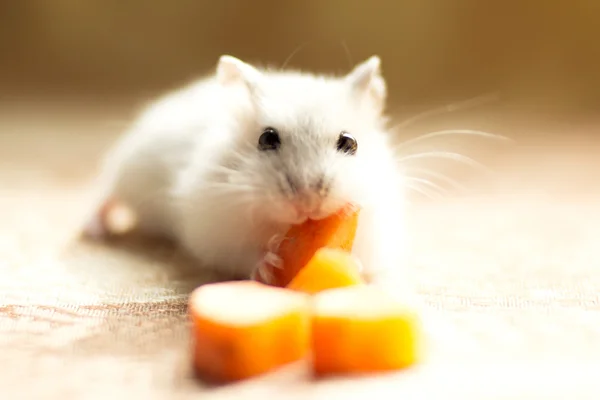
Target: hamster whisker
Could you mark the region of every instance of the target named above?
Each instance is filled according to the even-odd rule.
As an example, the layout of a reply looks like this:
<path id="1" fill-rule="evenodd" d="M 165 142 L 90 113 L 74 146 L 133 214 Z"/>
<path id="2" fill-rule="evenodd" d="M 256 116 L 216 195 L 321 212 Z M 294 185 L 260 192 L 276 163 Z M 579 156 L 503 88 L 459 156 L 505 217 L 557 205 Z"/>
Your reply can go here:
<path id="1" fill-rule="evenodd" d="M 345 40 L 341 40 L 341 45 L 345 53 L 348 63 L 348 67 L 351 68 L 352 68 L 353 64 L 354 64 L 352 58 L 349 48 Z"/>
<path id="2" fill-rule="evenodd" d="M 413 167 L 409 167 L 406 171 L 408 177 L 412 173 L 420 174 L 429 176 L 440 181 L 447 183 L 457 189 L 462 190 L 466 190 L 466 186 L 462 185 L 455 180 L 443 174 L 424 168 Z"/>
<path id="3" fill-rule="evenodd" d="M 442 196 L 437 193 L 433 193 L 438 195 L 437 196 L 433 196 L 430 192 L 418 186 L 409 184 L 405 184 L 406 188 L 414 191 L 421 194 L 431 200 L 435 200 L 441 198 Z"/>
<path id="4" fill-rule="evenodd" d="M 447 194 L 448 190 L 437 184 L 426 179 L 413 177 L 406 177 L 404 182 L 413 182 L 417 184 L 421 184 L 425 186 L 427 186 L 435 190 L 441 194 Z"/>
<path id="5" fill-rule="evenodd" d="M 223 165 L 215 165 L 217 166 L 210 167 L 210 171 L 217 172 L 225 173 L 230 174 L 235 174 L 239 173 L 239 170 L 234 169 L 230 167 Z"/>
<path id="6" fill-rule="evenodd" d="M 406 155 L 396 160 L 401 163 L 406 161 L 430 158 L 447 159 L 459 162 L 485 171 L 489 171 L 489 169 L 479 162 L 467 156 L 457 153 L 453 152 L 439 151 L 431 151 L 427 152 L 424 152 Z"/>
<path id="7" fill-rule="evenodd" d="M 412 144 L 418 143 L 423 141 L 429 139 L 436 137 L 450 135 L 469 135 L 492 139 L 504 141 L 508 141 L 512 142 L 513 140 L 505 136 L 484 131 L 479 130 L 457 129 L 453 129 L 451 130 L 443 130 L 431 132 L 424 134 L 400 143 L 398 147 L 405 148 Z"/>
<path id="8" fill-rule="evenodd" d="M 229 207 L 232 206 L 238 206 L 246 204 L 252 204 L 257 190 L 253 186 L 246 185 L 218 182 L 210 182 L 205 187 L 206 196 L 208 196 L 219 201 L 221 206 Z M 193 208 L 193 203 L 188 206 Z"/>
<path id="9" fill-rule="evenodd" d="M 221 206 L 231 206 L 238 205 L 246 203 L 251 203 L 253 195 L 250 191 L 245 191 L 243 190 L 236 193 L 235 189 L 225 190 L 222 188 L 211 188 L 211 185 L 206 187 L 209 191 L 208 196 L 219 201 Z M 178 207 L 185 207 L 188 209 L 195 207 L 194 203 L 185 202 L 177 199 Z M 233 192 L 235 195 L 231 196 Z"/>
<path id="10" fill-rule="evenodd" d="M 480 96 L 460 102 L 450 104 L 436 108 L 427 110 L 408 118 L 392 127 L 391 130 L 401 130 L 419 121 L 436 115 L 458 111 L 471 108 L 488 103 L 499 99 L 498 92 Z"/>
<path id="11" fill-rule="evenodd" d="M 295 55 L 309 43 L 310 42 L 306 41 L 295 48 L 292 52 L 285 60 L 280 68 L 280 70 L 284 70 L 287 66 L 288 64 Z"/>
<path id="12" fill-rule="evenodd" d="M 257 190 L 251 185 L 227 182 L 210 182 L 206 187 L 210 189 L 217 189 L 220 191 L 229 191 L 250 192 Z"/>

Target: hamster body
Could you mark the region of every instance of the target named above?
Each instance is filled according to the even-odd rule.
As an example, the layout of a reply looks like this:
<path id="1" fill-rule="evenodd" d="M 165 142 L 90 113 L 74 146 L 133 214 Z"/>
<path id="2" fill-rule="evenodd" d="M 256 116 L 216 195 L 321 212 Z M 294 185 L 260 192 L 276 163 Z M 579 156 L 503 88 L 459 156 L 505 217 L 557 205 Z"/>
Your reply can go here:
<path id="1" fill-rule="evenodd" d="M 277 71 L 257 68 L 230 56 L 221 56 L 214 74 L 160 99 L 145 110 L 106 160 L 101 205 L 88 227 L 88 232 L 103 233 L 106 226 L 107 205 L 114 201 L 122 202 L 137 214 L 139 229 L 147 233 L 171 236 L 197 259 L 201 267 L 218 269 L 236 277 L 248 278 L 255 272 L 271 239 L 284 233 L 291 224 L 301 223 L 308 218 L 322 219 L 349 203 L 362 207 L 353 251 L 364 267 L 366 275 L 384 282 L 402 270 L 401 260 L 405 249 L 403 184 L 386 134 L 384 110 L 386 91 L 378 57 L 371 57 L 343 76 L 323 76 L 294 71 Z"/>

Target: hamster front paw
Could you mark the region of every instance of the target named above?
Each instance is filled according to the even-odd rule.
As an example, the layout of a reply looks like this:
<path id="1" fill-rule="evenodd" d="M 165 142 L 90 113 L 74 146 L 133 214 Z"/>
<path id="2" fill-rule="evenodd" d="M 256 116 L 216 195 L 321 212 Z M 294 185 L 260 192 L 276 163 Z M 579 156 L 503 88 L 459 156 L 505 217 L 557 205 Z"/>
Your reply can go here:
<path id="1" fill-rule="evenodd" d="M 256 265 L 251 275 L 251 279 L 264 283 L 269 284 L 273 284 L 273 275 L 272 268 L 282 268 L 282 259 L 275 253 L 271 251 L 267 251 L 264 256 Z"/>

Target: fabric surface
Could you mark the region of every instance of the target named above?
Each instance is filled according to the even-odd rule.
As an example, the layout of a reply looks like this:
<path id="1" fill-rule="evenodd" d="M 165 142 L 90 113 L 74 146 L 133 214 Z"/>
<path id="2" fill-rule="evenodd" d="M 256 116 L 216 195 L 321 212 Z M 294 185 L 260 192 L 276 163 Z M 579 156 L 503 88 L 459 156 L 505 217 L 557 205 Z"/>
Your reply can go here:
<path id="1" fill-rule="evenodd" d="M 600 254 L 597 243 L 600 236 L 600 215 L 595 184 L 597 144 L 593 136 L 595 124 L 583 124 L 561 140 L 562 127 L 529 138 L 516 154 L 504 160 L 501 177 L 477 195 L 416 202 L 408 220 L 413 250 L 406 267 L 411 269 L 419 293 L 427 308 L 424 315 L 428 339 L 428 355 L 423 364 L 409 371 L 381 376 L 311 381 L 301 363 L 249 382 L 221 387 L 209 387 L 191 378 L 189 326 L 186 311 L 187 294 L 196 286 L 212 279 L 170 244 L 131 236 L 105 244 L 82 242 L 75 236 L 90 204 L 95 163 L 119 131 L 128 115 L 103 108 L 84 111 L 68 107 L 58 110 L 25 108 L 4 114 L 0 124 L 0 399 L 193 399 L 265 398 L 270 395 L 280 399 L 451 399 L 593 399 L 600 393 Z"/>

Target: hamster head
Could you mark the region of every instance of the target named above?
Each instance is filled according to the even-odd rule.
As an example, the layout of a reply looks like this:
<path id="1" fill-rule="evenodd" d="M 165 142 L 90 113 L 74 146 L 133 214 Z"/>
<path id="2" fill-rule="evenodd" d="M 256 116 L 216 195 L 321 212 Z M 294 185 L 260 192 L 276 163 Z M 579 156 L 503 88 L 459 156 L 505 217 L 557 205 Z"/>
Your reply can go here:
<path id="1" fill-rule="evenodd" d="M 243 87 L 252 106 L 247 127 L 237 134 L 230 166 L 232 171 L 228 178 L 230 183 L 251 189 L 251 210 L 280 223 L 292 224 L 301 223 L 307 219 L 323 219 L 348 204 L 359 206 L 372 181 L 384 178 L 375 174 L 373 165 L 380 163 L 381 151 L 385 147 L 383 131 L 385 120 L 383 113 L 386 96 L 386 86 L 380 70 L 380 59 L 374 56 L 356 66 L 348 74 L 341 76 L 317 76 L 300 72 L 259 69 L 230 56 L 222 56 L 217 67 L 217 76 L 221 84 Z"/>

